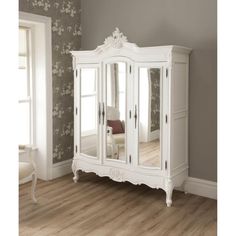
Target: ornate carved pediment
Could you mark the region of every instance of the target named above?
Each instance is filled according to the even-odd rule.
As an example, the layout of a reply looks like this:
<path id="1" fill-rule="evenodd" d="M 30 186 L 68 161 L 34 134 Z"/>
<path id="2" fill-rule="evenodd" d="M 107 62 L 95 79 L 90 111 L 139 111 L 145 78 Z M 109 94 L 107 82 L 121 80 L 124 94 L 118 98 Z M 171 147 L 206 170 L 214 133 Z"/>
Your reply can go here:
<path id="1" fill-rule="evenodd" d="M 127 37 L 121 32 L 120 31 L 117 27 L 111 36 L 107 37 L 104 42 L 104 46 L 105 45 L 111 46 L 115 48 L 120 48 L 124 42 L 128 42 Z"/>
<path id="2" fill-rule="evenodd" d="M 127 37 L 121 32 L 120 31 L 117 27 L 114 32 L 113 31 L 112 35 L 106 38 L 103 45 L 98 46 L 96 49 L 96 51 L 105 51 L 107 49 L 112 47 L 113 48 L 120 48 L 122 47 L 124 43 L 128 42 Z"/>

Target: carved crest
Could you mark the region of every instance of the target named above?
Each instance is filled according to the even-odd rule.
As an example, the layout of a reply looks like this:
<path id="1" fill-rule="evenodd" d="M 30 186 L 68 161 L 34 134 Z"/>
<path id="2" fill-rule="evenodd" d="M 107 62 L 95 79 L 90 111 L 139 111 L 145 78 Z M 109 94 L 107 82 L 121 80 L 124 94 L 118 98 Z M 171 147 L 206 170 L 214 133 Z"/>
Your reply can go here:
<path id="1" fill-rule="evenodd" d="M 104 51 L 106 49 L 110 47 L 117 48 L 121 48 L 123 45 L 123 43 L 128 42 L 127 37 L 121 32 L 120 31 L 117 27 L 114 32 L 113 31 L 112 35 L 106 38 L 103 45 L 98 46 L 96 50 L 101 51 L 99 50 Z"/>
<path id="2" fill-rule="evenodd" d="M 119 48 L 121 47 L 123 43 L 128 41 L 126 36 L 124 36 L 124 34 L 117 28 L 116 28 L 112 35 L 112 36 L 107 37 L 104 42 L 104 45 L 109 45 L 114 47 L 115 48 Z"/>

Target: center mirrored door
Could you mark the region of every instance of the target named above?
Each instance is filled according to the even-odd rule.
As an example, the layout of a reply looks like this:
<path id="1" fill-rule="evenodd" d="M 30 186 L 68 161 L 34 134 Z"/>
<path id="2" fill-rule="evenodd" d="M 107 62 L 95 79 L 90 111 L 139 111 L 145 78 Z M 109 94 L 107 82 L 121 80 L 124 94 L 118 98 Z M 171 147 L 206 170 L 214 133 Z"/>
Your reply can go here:
<path id="1" fill-rule="evenodd" d="M 106 144 L 105 143 L 106 149 L 106 159 L 117 161 L 126 161 L 127 143 L 126 141 L 127 137 L 126 133 L 127 133 L 126 117 L 127 103 L 127 62 L 116 62 L 114 63 L 108 63 L 105 68 L 106 72 L 106 136 L 105 140 Z"/>
<path id="2" fill-rule="evenodd" d="M 162 141 L 161 139 L 162 135 L 161 117 L 162 105 L 162 90 L 161 69 L 159 68 L 140 67 L 138 72 L 139 76 L 138 81 L 139 86 L 138 93 L 139 114 L 139 118 L 138 147 L 138 165 L 145 167 L 153 167 L 157 168 L 161 167 L 161 159 L 162 149 L 161 151 Z"/>

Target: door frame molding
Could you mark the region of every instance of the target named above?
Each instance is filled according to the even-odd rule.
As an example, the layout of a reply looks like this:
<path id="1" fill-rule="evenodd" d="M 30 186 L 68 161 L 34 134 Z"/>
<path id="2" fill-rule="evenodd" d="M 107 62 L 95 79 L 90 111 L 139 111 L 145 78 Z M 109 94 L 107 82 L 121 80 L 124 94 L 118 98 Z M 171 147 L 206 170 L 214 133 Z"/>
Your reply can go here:
<path id="1" fill-rule="evenodd" d="M 35 69 L 34 73 L 35 85 L 35 104 L 37 111 L 35 112 L 36 116 L 35 133 L 35 145 L 38 149 L 37 155 L 35 160 L 37 166 L 38 176 L 40 179 L 47 180 L 52 179 L 53 154 L 52 121 L 52 64 L 51 21 L 50 17 L 23 12 L 19 11 L 19 23 L 28 24 L 33 28 L 35 36 L 34 48 L 34 65 Z"/>

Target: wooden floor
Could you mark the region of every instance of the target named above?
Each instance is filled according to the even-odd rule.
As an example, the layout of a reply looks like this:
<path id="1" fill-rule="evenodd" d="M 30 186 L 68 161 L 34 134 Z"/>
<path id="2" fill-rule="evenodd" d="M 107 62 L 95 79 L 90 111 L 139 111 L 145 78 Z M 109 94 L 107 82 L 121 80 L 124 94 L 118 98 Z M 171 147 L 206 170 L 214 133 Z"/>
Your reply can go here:
<path id="1" fill-rule="evenodd" d="M 147 142 L 143 142 L 139 143 L 139 151 L 140 165 L 147 166 L 156 167 L 160 167 L 160 144 L 159 140 L 155 140 L 153 141 Z"/>
<path id="2" fill-rule="evenodd" d="M 165 204 L 165 194 L 163 190 L 152 189 L 144 185 L 139 186 L 135 186 L 129 183 L 116 183 L 106 177 L 102 178 L 92 174 L 86 174 L 82 173 L 78 184 L 72 183 L 72 174 L 48 182 L 42 181 L 38 181 L 36 195 L 38 200 L 38 204 L 33 204 L 29 195 L 30 187 L 30 183 L 25 184 L 20 186 L 19 216 L 20 222 L 20 235 L 37 236 L 52 235 L 67 236 L 73 235 L 82 236 L 86 235 L 93 236 L 165 236 L 169 235 L 172 236 L 207 236 L 216 235 L 217 201 L 190 194 L 186 194 L 174 190 L 172 207 L 167 208 Z"/>

